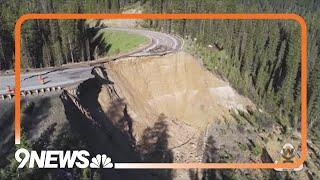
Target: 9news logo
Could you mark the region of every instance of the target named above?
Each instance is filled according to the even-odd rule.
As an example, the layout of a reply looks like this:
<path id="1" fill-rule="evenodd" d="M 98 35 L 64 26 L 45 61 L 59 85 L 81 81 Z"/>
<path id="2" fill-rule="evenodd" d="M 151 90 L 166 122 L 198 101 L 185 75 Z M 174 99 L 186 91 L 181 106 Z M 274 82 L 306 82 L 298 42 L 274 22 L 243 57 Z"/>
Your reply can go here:
<path id="1" fill-rule="evenodd" d="M 79 168 L 88 168 L 86 167 L 95 168 L 113 168 L 113 163 L 111 162 L 111 158 L 104 154 L 98 154 L 89 161 L 90 154 L 87 150 L 71 151 L 49 150 L 40 152 L 40 156 L 35 150 L 30 152 L 26 149 L 22 148 L 16 151 L 15 155 L 15 159 L 20 163 L 18 168 L 23 168 L 27 166 L 29 168 L 34 168 L 36 164 L 37 168 L 72 168 L 75 166 Z"/>

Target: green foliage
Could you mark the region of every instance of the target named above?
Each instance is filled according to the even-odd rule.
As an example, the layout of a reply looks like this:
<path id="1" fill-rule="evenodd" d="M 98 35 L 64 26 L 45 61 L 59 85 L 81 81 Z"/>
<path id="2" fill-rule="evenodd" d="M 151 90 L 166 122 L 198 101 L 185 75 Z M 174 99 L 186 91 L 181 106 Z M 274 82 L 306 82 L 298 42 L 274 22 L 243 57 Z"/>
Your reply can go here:
<path id="1" fill-rule="evenodd" d="M 92 60 L 95 58 L 94 53 L 97 45 L 91 42 L 93 35 L 87 27 L 84 20 L 29 20 L 24 23 L 22 27 L 21 38 L 21 64 L 22 68 L 37 68 L 57 66 L 68 63 Z M 112 12 L 115 13 L 119 12 L 122 7 L 128 4 L 134 3 L 134 1 L 112 0 L 101 0 L 95 1 L 91 0 L 81 1 L 72 0 L 68 1 L 64 0 L 56 1 L 49 0 L 43 1 L 37 1 L 33 0 L 25 1 L 14 0 L 10 1 L 5 1 L 0 4 L 0 70 L 7 70 L 13 68 L 14 52 L 14 25 L 19 16 L 28 13 L 108 13 Z"/>
<path id="2" fill-rule="evenodd" d="M 93 174 L 93 180 L 101 180 L 102 178 L 101 179 L 101 174 L 97 171 L 96 170 Z"/>
<path id="3" fill-rule="evenodd" d="M 300 61 L 301 57 L 300 50 L 300 26 L 295 21 L 285 21 L 267 20 L 263 21 L 257 20 L 198 20 L 170 20 L 162 21 L 155 20 L 148 23 L 150 27 L 172 33 L 176 33 L 185 38 L 186 50 L 201 58 L 206 68 L 227 79 L 238 92 L 250 98 L 260 107 L 273 116 L 270 119 L 262 116 L 253 118 L 255 123 L 262 123 L 276 117 L 280 119 L 280 123 L 295 130 L 299 128 L 300 124 L 300 112 L 301 66 Z M 313 131 L 312 136 L 316 136 L 320 121 L 319 115 L 320 81 L 319 63 L 320 53 L 320 28 L 319 21 L 320 17 L 318 11 L 320 7 L 319 1 L 301 1 L 297 0 L 287 1 L 280 1 L 270 0 L 261 2 L 253 1 L 211 1 L 207 0 L 201 1 L 182 1 L 167 0 L 163 1 L 151 1 L 148 12 L 163 12 L 204 13 L 208 12 L 213 13 L 272 13 L 276 12 L 287 13 L 295 13 L 301 15 L 306 21 L 308 25 L 308 116 L 310 121 L 309 128 Z"/>
<path id="4" fill-rule="evenodd" d="M 8 162 L 6 166 L 1 168 L 0 169 L 0 179 L 6 180 L 17 179 L 19 175 L 20 176 L 27 177 L 28 173 L 30 173 L 30 169 L 25 168 L 23 169 L 19 169 L 17 168 L 19 164 L 15 159 L 14 155 L 16 150 L 22 148 L 24 148 L 30 150 L 31 148 L 30 142 L 28 141 L 24 135 L 22 135 L 21 138 L 21 142 L 20 144 L 15 146 L 14 150 L 7 156 L 7 160 Z"/>
<path id="5" fill-rule="evenodd" d="M 247 149 L 247 145 L 243 144 L 242 145 L 240 142 L 239 147 L 241 151 L 246 151 Z"/>
<path id="6" fill-rule="evenodd" d="M 257 156 L 261 155 L 262 151 L 262 149 L 259 145 L 255 145 L 252 150 L 252 154 L 255 156 Z"/>
<path id="7" fill-rule="evenodd" d="M 90 179 L 90 176 L 91 172 L 89 168 L 86 168 L 82 170 L 82 174 L 81 175 L 80 180 L 85 180 Z"/>
<path id="8" fill-rule="evenodd" d="M 179 34 L 186 39 L 187 44 L 193 44 L 188 49 L 201 58 L 205 66 L 228 80 L 237 91 L 253 100 L 267 112 L 281 118 L 282 124 L 287 124 L 294 129 L 299 128 L 300 114 L 300 90 L 301 86 L 300 67 L 300 27 L 293 21 L 223 20 L 147 20 L 146 27 L 162 30 L 166 32 Z M 304 17 L 308 25 L 308 115 L 310 120 L 309 129 L 319 129 L 319 102 L 320 83 L 319 58 L 320 46 L 319 35 L 320 30 L 318 9 L 320 5 L 318 1 L 302 2 L 298 0 L 280 2 L 272 0 L 261 2 L 239 0 L 241 1 L 186 1 L 164 0 L 160 1 L 150 0 L 140 0 L 126 1 L 122 0 L 76 1 L 22 1 L 15 0 L 3 2 L 0 6 L 1 19 L 0 24 L 0 69 L 13 69 L 14 46 L 13 37 L 14 23 L 19 16 L 28 12 L 39 13 L 88 13 L 93 12 L 98 13 L 119 12 L 125 6 L 139 2 L 145 6 L 145 12 L 156 13 L 227 13 L 270 12 L 297 13 Z M 59 66 L 67 63 L 91 60 L 95 58 L 96 44 L 91 41 L 95 34 L 88 30 L 83 20 L 35 20 L 25 22 L 22 29 L 22 68 L 33 68 L 53 66 Z M 111 35 L 104 39 L 108 44 L 112 44 L 109 54 L 116 54 L 129 49 L 133 46 L 144 41 L 141 37 L 128 39 L 125 34 L 115 36 Z"/>

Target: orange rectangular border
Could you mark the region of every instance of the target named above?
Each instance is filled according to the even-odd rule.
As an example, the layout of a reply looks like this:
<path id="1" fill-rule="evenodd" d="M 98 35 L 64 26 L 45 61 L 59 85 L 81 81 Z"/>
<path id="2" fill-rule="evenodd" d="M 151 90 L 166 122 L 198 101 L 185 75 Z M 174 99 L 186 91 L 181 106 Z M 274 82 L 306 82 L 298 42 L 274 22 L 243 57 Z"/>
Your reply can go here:
<path id="1" fill-rule="evenodd" d="M 178 169 L 197 168 L 201 169 L 216 168 L 250 168 L 254 169 L 261 168 L 269 169 L 274 168 L 295 168 L 300 166 L 305 161 L 307 154 L 307 25 L 304 19 L 300 16 L 296 14 L 24 14 L 16 21 L 15 28 L 15 144 L 20 144 L 20 135 L 21 131 L 20 122 L 20 63 L 21 54 L 20 56 L 21 46 L 21 27 L 24 22 L 28 20 L 41 19 L 58 19 L 62 20 L 73 19 L 176 19 L 174 20 L 183 19 L 204 19 L 227 20 L 294 20 L 300 25 L 301 31 L 301 158 L 294 163 L 278 163 L 280 164 L 270 163 L 115 163 L 115 169 L 118 164 L 124 169 Z"/>

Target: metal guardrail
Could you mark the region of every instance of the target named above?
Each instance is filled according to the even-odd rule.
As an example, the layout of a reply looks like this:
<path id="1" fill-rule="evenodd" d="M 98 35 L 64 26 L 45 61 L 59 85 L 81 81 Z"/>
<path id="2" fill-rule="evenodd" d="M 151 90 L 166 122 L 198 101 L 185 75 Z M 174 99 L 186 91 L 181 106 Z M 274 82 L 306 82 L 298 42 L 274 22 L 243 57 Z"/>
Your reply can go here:
<path id="1" fill-rule="evenodd" d="M 57 87 L 51 87 L 43 88 L 32 90 L 21 91 L 20 94 L 23 98 L 24 97 L 35 95 L 44 94 L 50 92 L 60 91 L 64 88 L 60 86 L 55 86 Z M 2 101 L 3 100 L 10 99 L 10 100 L 14 98 L 15 94 L 14 92 L 9 92 L 11 93 L 7 93 L 0 95 Z"/>

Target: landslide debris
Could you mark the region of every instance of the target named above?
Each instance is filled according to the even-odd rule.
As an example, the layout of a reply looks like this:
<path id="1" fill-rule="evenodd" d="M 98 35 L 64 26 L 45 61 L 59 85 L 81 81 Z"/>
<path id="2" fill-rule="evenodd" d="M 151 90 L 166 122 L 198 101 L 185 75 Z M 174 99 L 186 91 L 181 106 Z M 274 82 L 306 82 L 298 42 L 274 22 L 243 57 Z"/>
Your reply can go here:
<path id="1" fill-rule="evenodd" d="M 214 123 L 221 119 L 225 119 L 232 118 L 230 111 L 237 110 L 246 112 L 247 107 L 255 108 L 251 101 L 246 98 L 241 96 L 226 82 L 218 78 L 203 68 L 196 60 L 193 56 L 183 52 L 157 57 L 128 58 L 106 63 L 103 70 L 96 70 L 96 73 L 100 79 L 105 79 L 110 85 L 102 87 L 98 99 L 102 109 L 106 114 L 110 114 L 107 110 L 113 106 L 115 97 L 121 99 L 125 104 L 126 111 L 132 120 L 130 131 L 138 146 L 145 142 L 142 140 L 148 128 L 156 126 L 160 118 L 166 126 L 168 135 L 166 148 L 173 152 L 172 162 L 199 162 L 203 161 L 203 155 L 207 138 L 208 138 L 206 133 Z M 159 140 L 155 136 L 152 141 Z"/>
<path id="2" fill-rule="evenodd" d="M 193 56 L 183 52 L 163 56 L 128 58 L 106 63 L 93 69 L 92 73 L 95 77 L 65 90 L 61 93 L 50 96 L 33 97 L 22 101 L 22 124 L 24 131 L 24 135 L 33 149 L 88 149 L 92 154 L 105 153 L 112 157 L 113 162 L 250 162 L 254 163 L 271 162 L 275 160 L 282 145 L 290 140 L 289 136 L 285 136 L 283 127 L 261 111 L 248 99 L 238 94 L 229 84 L 203 68 Z M 214 175 L 218 180 L 229 177 L 240 178 L 259 179 L 270 176 L 282 178 L 286 175 L 270 170 L 218 170 L 214 171 L 206 170 L 201 171 L 193 170 L 134 171 L 124 170 L 121 174 L 113 170 L 101 171 L 101 177 L 112 179 L 130 177 L 138 179 L 178 179 L 199 178 L 209 175 Z M 0 132 L 0 137 L 8 137 L 0 144 L 2 156 L 14 151 L 13 144 L 12 122 L 14 111 L 10 110 L 10 105 L 2 104 L 1 119 L 0 127 L 7 130 Z M 69 173 L 79 175 L 79 172 L 42 170 L 30 172 L 28 177 L 46 177 L 59 174 L 63 177 L 67 177 Z M 319 165 L 309 161 L 306 173 L 299 174 L 300 179 L 311 176 Z M 299 137 L 292 143 L 299 148 Z M 0 166 L 5 166 L 8 162 L 3 158 Z M 314 157 L 312 153 L 307 158 Z M 92 176 L 96 172 L 90 171 Z"/>
<path id="3" fill-rule="evenodd" d="M 125 105 L 120 109 L 125 110 L 119 117 L 129 116 L 131 120 L 129 131 L 136 143 L 136 149 L 141 155 L 142 161 L 150 162 L 241 162 L 262 163 L 273 162 L 279 157 L 279 153 L 284 143 L 290 142 L 299 148 L 299 138 L 292 140 L 291 136 L 286 135 L 282 126 L 256 106 L 247 98 L 240 95 L 232 88 L 228 82 L 222 80 L 201 66 L 196 58 L 185 52 L 180 52 L 169 55 L 149 57 L 131 58 L 122 59 L 106 63 L 99 76 L 108 81 L 109 85 L 101 89 L 98 99 L 102 109 L 105 113 L 110 115 L 107 110 L 113 107 L 114 97 L 122 100 Z M 216 171 L 221 178 L 226 177 L 232 173 L 234 177 L 261 178 L 266 177 L 266 174 L 281 178 L 284 174 L 266 170 L 237 170 L 233 171 Z M 191 172 L 177 171 L 175 175 L 177 179 L 186 179 Z M 306 178 L 311 172 L 298 174 L 300 178 Z M 310 167 L 314 170 L 315 164 L 310 163 Z"/>

